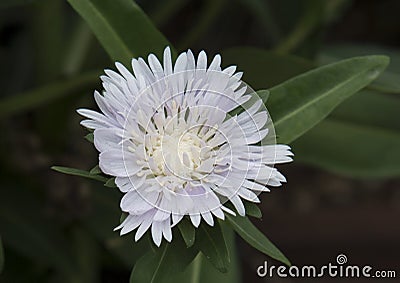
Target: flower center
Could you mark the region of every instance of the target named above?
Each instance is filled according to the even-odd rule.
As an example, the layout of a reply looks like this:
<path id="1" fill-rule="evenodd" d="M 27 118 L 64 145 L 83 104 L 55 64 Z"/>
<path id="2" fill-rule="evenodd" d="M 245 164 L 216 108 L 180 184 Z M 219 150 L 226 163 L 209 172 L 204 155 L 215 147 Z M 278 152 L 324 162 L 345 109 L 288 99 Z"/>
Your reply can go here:
<path id="1" fill-rule="evenodd" d="M 183 180 L 188 180 L 199 179 L 206 173 L 210 173 L 213 167 L 212 164 L 206 168 L 204 161 L 211 158 L 213 155 L 212 149 L 204 141 L 191 131 L 188 131 L 181 134 L 167 135 L 159 135 L 156 140 L 156 144 L 153 145 L 150 156 L 152 157 L 156 169 L 154 173 L 167 176 L 173 175 Z"/>

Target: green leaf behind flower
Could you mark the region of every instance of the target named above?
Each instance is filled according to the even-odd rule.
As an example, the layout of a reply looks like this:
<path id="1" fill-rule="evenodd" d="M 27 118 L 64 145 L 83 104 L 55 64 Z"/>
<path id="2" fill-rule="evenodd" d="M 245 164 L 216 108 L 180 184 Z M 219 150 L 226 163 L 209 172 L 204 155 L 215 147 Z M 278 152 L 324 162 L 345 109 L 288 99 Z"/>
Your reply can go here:
<path id="1" fill-rule="evenodd" d="M 183 240 L 179 238 L 174 237 L 174 240 L 170 243 L 165 242 L 154 252 L 150 251 L 137 262 L 132 271 L 130 279 L 130 283 L 170 283 L 175 282 L 175 278 L 180 275 L 196 256 L 198 253 L 197 249 L 191 248 L 187 248 Z"/>
<path id="2" fill-rule="evenodd" d="M 220 222 L 223 232 L 230 255 L 231 261 L 230 266 L 228 272 L 223 273 L 216 269 L 210 261 L 201 253 L 199 253 L 189 266 L 186 268 L 185 272 L 181 274 L 176 278 L 174 283 L 198 283 L 207 282 L 212 283 L 216 282 L 221 283 L 237 283 L 241 282 L 240 267 L 236 249 L 235 240 L 235 234 L 231 227 L 223 222 Z"/>
<path id="3" fill-rule="evenodd" d="M 393 49 L 380 46 L 372 45 L 341 44 L 339 45 L 330 46 L 322 51 L 318 58 L 319 63 L 324 64 L 330 63 L 336 61 L 354 56 L 377 54 L 382 54 L 390 57 L 390 64 L 382 74 L 374 81 L 369 86 L 368 88 L 384 92 L 400 94 L 400 51 Z"/>
<path id="4" fill-rule="evenodd" d="M 255 248 L 267 255 L 287 265 L 291 265 L 289 261 L 282 253 L 262 232 L 257 229 L 247 217 L 237 216 L 233 216 L 227 215 L 227 219 L 234 230 L 248 243 Z"/>
<path id="5" fill-rule="evenodd" d="M 246 215 L 251 216 L 256 218 L 260 218 L 262 217 L 262 213 L 260 209 L 256 203 L 254 203 L 247 201 L 245 201 L 243 202 L 245 207 Z"/>
<path id="6" fill-rule="evenodd" d="M 195 235 L 196 233 L 195 228 L 185 216 L 184 219 L 182 219 L 178 225 L 178 227 L 183 238 L 185 242 L 187 247 L 192 247 L 195 242 Z"/>
<path id="7" fill-rule="evenodd" d="M 208 260 L 212 263 L 215 268 L 224 273 L 228 271 L 229 266 L 230 262 L 230 258 L 229 253 L 221 227 L 218 221 L 216 221 L 213 227 L 207 226 L 209 225 L 203 222 L 199 227 L 197 232 L 197 236 L 196 245 Z"/>
<path id="8" fill-rule="evenodd" d="M 120 61 L 125 64 L 129 63 L 133 57 L 146 56 L 151 52 L 160 55 L 166 46 L 170 45 L 168 41 L 156 28 L 147 16 L 134 1 L 128 0 L 68 0 L 74 9 L 86 20 L 100 42 L 110 56 L 115 61 Z"/>
<path id="9" fill-rule="evenodd" d="M 106 177 L 101 175 L 95 174 L 93 174 L 87 171 L 74 168 L 65 167 L 59 166 L 53 166 L 50 168 L 58 172 L 71 175 L 83 177 L 107 183 L 110 180 Z"/>
<path id="10" fill-rule="evenodd" d="M 377 56 L 371 56 L 357 57 L 345 60 L 318 68 L 298 76 L 270 89 L 270 95 L 267 105 L 274 122 L 278 142 L 283 143 L 290 143 L 305 133 L 328 115 L 336 106 L 368 84 L 378 77 L 381 72 L 385 69 L 389 62 L 389 58 L 385 56 Z"/>
<path id="11" fill-rule="evenodd" d="M 321 167 L 327 170 L 346 175 L 364 178 L 394 176 L 400 176 L 400 125 L 398 117 L 400 106 L 400 100 L 396 97 L 369 91 L 361 91 L 337 108 L 330 117 L 312 129 L 293 143 L 293 148 L 296 153 L 297 160 Z"/>

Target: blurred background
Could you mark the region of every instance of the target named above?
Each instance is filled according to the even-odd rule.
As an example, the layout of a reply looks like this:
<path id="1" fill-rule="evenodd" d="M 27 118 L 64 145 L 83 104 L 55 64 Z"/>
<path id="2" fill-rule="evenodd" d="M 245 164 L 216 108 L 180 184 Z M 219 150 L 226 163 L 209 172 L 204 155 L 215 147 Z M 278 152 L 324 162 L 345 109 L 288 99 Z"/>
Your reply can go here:
<path id="1" fill-rule="evenodd" d="M 262 196 L 263 220 L 254 222 L 283 252 L 296 265 L 323 265 L 336 262 L 336 255 L 344 253 L 352 264 L 369 265 L 381 270 L 396 270 L 399 278 L 400 228 L 398 221 L 400 214 L 400 23 L 399 18 L 400 2 L 395 0 L 205 0 L 199 1 L 177 0 L 142 0 L 137 2 L 157 27 L 178 50 L 192 49 L 196 53 L 204 48 L 209 54 L 222 53 L 224 66 L 234 64 L 245 73 L 244 80 L 255 89 L 268 88 L 319 65 L 357 55 L 384 54 L 391 56 L 391 65 L 379 79 L 341 105 L 324 121 L 292 144 L 296 162 L 278 167 L 287 177 L 289 183 Z M 53 165 L 61 165 L 89 170 L 97 164 L 97 154 L 92 145 L 83 138 L 87 132 L 79 125 L 80 118 L 74 110 L 83 107 L 94 107 L 93 89 L 101 90 L 98 77 L 104 68 L 113 68 L 112 62 L 86 24 L 67 2 L 59 0 L 1 0 L 0 5 L 0 153 L 0 233 L 5 255 L 4 269 L 0 276 L 0 282 L 128 282 L 131 267 L 140 254 L 134 250 L 132 235 L 121 237 L 112 231 L 119 221 L 120 214 L 119 205 L 120 193 L 97 182 L 56 173 L 49 168 Z M 242 282 L 302 282 L 298 280 L 272 278 L 267 280 L 256 277 L 256 268 L 268 258 L 237 238 Z M 321 278 L 318 282 L 337 282 Z"/>

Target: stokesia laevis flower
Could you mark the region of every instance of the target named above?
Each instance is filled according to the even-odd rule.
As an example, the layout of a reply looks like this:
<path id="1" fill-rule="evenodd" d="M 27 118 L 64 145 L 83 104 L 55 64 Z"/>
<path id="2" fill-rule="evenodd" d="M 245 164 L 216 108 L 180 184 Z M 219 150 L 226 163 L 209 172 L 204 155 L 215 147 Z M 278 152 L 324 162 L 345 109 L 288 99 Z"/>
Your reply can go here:
<path id="1" fill-rule="evenodd" d="M 154 243 L 159 246 L 163 237 L 168 241 L 172 240 L 171 228 L 179 223 L 185 215 L 189 216 L 192 224 L 197 228 L 202 219 L 209 225 L 214 225 L 214 217 L 224 219 L 225 213 L 236 214 L 223 204 L 227 201 L 231 202 L 239 215 L 245 215 L 243 200 L 259 203 L 258 192 L 269 191 L 268 186 L 280 186 L 285 177 L 274 168 L 274 164 L 292 161 L 292 154 L 288 145 L 276 145 L 271 121 L 261 99 L 240 80 L 243 73 L 236 72 L 235 65 L 221 70 L 221 57 L 216 55 L 208 67 L 206 53 L 202 50 L 196 59 L 190 50 L 179 55 L 173 65 L 169 47 L 164 50 L 163 65 L 152 53 L 148 58 L 148 64 L 141 58 L 132 60 L 133 74 L 121 64 L 115 63 L 119 72 L 105 70 L 106 75 L 101 77 L 104 89 L 103 95 L 96 91 L 94 97 L 101 112 L 85 109 L 77 111 L 88 119 L 82 121 L 81 125 L 94 130 L 94 143 L 99 153 L 99 166 L 104 173 L 115 177 L 115 183 L 124 195 L 120 204 L 122 210 L 129 214 L 117 229 L 121 229 L 121 235 L 137 229 L 135 236 L 136 242 L 150 227 Z M 239 107 L 246 111 L 235 111 Z"/>

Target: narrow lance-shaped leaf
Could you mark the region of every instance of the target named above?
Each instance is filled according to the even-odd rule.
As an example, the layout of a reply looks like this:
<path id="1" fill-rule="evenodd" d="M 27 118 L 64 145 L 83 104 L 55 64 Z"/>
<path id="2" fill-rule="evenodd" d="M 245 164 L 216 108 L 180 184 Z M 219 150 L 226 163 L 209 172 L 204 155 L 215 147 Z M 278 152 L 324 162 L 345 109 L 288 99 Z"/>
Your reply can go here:
<path id="1" fill-rule="evenodd" d="M 389 63 L 388 57 L 376 55 L 352 58 L 318 68 L 298 76 L 270 89 L 270 96 L 268 100 L 267 105 L 273 119 L 277 135 L 278 142 L 283 143 L 289 143 L 299 137 L 314 126 L 323 119 L 339 104 L 347 98 L 361 89 L 377 78 Z"/>
<path id="2" fill-rule="evenodd" d="M 103 182 L 107 182 L 109 180 L 107 177 L 95 174 L 91 174 L 91 173 L 87 171 L 74 168 L 65 167 L 59 166 L 52 166 L 51 168 L 56 171 L 61 173 L 78 176 L 87 178 Z"/>
<path id="3" fill-rule="evenodd" d="M 400 50 L 393 49 L 380 46 L 370 45 L 341 44 L 330 46 L 321 52 L 321 53 L 318 57 L 318 62 L 321 64 L 325 64 L 355 56 L 375 54 L 383 54 L 390 57 L 390 63 L 386 70 L 373 82 L 368 87 L 368 88 L 381 91 L 383 92 L 400 94 Z"/>
<path id="4" fill-rule="evenodd" d="M 191 247 L 194 244 L 195 240 L 195 231 L 196 233 L 194 226 L 185 218 L 181 220 L 181 221 L 178 225 L 178 227 L 183 238 L 185 242 L 187 247 Z"/>
<path id="5" fill-rule="evenodd" d="M 115 183 L 115 178 L 110 178 L 105 182 L 104 186 L 111 188 L 115 188 L 117 187 Z"/>
<path id="6" fill-rule="evenodd" d="M 175 282 L 175 277 L 178 277 L 185 269 L 195 257 L 198 253 L 197 249 L 191 248 L 187 248 L 185 244 L 181 238 L 177 239 L 176 238 L 170 243 L 163 243 L 154 253 L 150 251 L 137 262 L 132 271 L 130 279 L 130 283 L 170 283 Z"/>
<path id="7" fill-rule="evenodd" d="M 133 57 L 146 56 L 151 52 L 160 55 L 162 51 L 169 43 L 165 37 L 160 33 L 145 14 L 135 2 L 131 0 L 68 0 L 74 9 L 86 20 L 100 42 L 112 59 L 127 64 Z"/>
<path id="8" fill-rule="evenodd" d="M 214 227 L 211 227 L 204 223 L 202 223 L 198 229 L 197 233 L 196 246 L 198 246 L 200 251 L 204 254 L 207 259 L 213 264 L 215 268 L 222 272 L 227 272 L 229 267 L 230 259 L 229 254 L 223 233 L 220 226 L 218 222 L 215 222 Z"/>
<path id="9" fill-rule="evenodd" d="M 245 211 L 246 211 L 246 215 L 251 216 L 256 218 L 260 218 L 262 217 L 262 213 L 260 209 L 256 203 L 253 203 L 248 201 L 244 201 Z"/>
<path id="10" fill-rule="evenodd" d="M 97 164 L 96 166 L 92 168 L 89 172 L 91 175 L 101 174 L 102 173 L 99 166 Z"/>
<path id="11" fill-rule="evenodd" d="M 237 248 L 235 244 L 235 234 L 231 227 L 224 222 L 220 222 L 221 226 L 226 242 L 229 252 L 231 261 L 229 270 L 225 274 L 216 269 L 205 257 L 202 253 L 199 253 L 189 266 L 187 267 L 185 271 L 176 278 L 175 279 L 174 283 L 196 283 L 207 282 L 211 283 L 215 282 L 222 283 L 237 283 L 241 282 L 241 278 L 239 262 L 238 256 L 236 250 Z"/>
<path id="12" fill-rule="evenodd" d="M 245 241 L 258 250 L 269 256 L 286 264 L 290 265 L 289 261 L 275 245 L 260 231 L 255 227 L 247 217 L 235 216 L 237 217 L 227 215 L 227 219 L 232 227 Z"/>
<path id="13" fill-rule="evenodd" d="M 400 108 L 400 101 L 397 97 L 377 93 L 370 91 L 361 91 L 340 106 L 324 121 L 293 143 L 293 148 L 296 153 L 297 160 L 309 164 L 318 166 L 330 171 L 354 177 L 372 178 L 392 176 L 400 176 L 400 147 L 400 125 L 398 117 L 398 112 Z"/>

